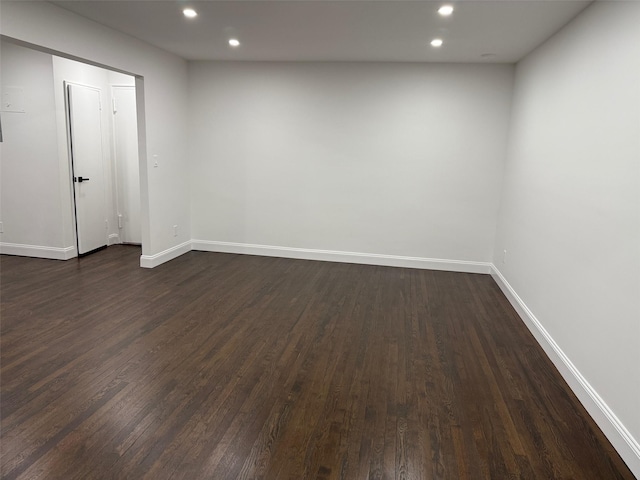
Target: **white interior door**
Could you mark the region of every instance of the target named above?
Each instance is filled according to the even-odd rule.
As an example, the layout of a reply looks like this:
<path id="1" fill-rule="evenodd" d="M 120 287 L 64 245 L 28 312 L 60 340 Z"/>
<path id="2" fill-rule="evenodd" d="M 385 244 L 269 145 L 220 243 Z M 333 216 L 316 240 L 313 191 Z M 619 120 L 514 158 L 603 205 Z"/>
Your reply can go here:
<path id="1" fill-rule="evenodd" d="M 77 238 L 79 254 L 83 254 L 107 245 L 107 227 L 104 178 L 100 90 L 94 88 L 67 83 L 67 89 L 69 106 L 70 136 L 75 205 Z"/>
<path id="2" fill-rule="evenodd" d="M 112 92 L 114 117 L 114 146 L 117 175 L 117 198 L 120 233 L 120 238 L 123 243 L 141 244 L 140 191 L 138 151 L 136 100 L 135 86 L 112 86 Z"/>

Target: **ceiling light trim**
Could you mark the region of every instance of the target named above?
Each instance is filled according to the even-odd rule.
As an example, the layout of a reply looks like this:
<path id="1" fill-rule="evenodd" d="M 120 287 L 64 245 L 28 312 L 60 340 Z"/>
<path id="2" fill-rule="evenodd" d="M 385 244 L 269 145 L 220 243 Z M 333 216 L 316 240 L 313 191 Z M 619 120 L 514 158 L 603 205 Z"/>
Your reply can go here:
<path id="1" fill-rule="evenodd" d="M 183 9 L 183 15 L 188 18 L 191 19 L 197 17 L 198 13 L 192 8 L 187 8 Z"/>
<path id="2" fill-rule="evenodd" d="M 447 4 L 441 6 L 438 10 L 439 15 L 445 17 L 451 16 L 454 10 L 454 9 L 453 5 Z"/>

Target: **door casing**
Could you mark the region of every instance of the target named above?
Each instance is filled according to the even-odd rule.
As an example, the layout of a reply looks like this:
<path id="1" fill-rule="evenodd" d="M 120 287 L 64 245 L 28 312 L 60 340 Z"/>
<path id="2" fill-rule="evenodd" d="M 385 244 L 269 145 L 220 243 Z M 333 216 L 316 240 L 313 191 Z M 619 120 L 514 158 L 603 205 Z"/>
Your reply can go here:
<path id="1" fill-rule="evenodd" d="M 102 115 L 102 93 L 99 88 L 65 81 L 65 95 L 66 99 L 73 193 L 76 240 L 79 256 L 106 247 L 108 242 L 103 134 Z M 86 178 L 90 180 L 79 181 Z"/>

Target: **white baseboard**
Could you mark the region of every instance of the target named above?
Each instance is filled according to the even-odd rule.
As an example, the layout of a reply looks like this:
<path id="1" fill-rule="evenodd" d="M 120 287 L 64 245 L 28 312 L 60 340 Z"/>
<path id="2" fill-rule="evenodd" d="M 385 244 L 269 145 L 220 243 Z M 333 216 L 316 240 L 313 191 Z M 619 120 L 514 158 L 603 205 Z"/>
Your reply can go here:
<path id="1" fill-rule="evenodd" d="M 491 275 L 514 308 L 583 405 L 637 478 L 640 478 L 640 443 L 631 434 L 593 387 L 589 383 L 519 296 L 496 267 L 491 265 Z"/>
<path id="2" fill-rule="evenodd" d="M 170 248 L 154 255 L 141 255 L 140 260 L 140 266 L 144 268 L 153 268 L 171 260 L 190 251 L 192 242 L 190 240 Z"/>
<path id="3" fill-rule="evenodd" d="M 121 243 L 120 239 L 119 234 L 115 233 L 117 234 L 109 234 L 108 239 L 108 246 L 114 245 L 115 244 L 119 244 Z"/>
<path id="4" fill-rule="evenodd" d="M 76 246 L 64 247 L 53 247 L 0 242 L 0 253 L 4 254 L 31 257 L 60 260 L 67 260 L 77 256 Z"/>
<path id="5" fill-rule="evenodd" d="M 192 240 L 192 250 L 226 253 L 245 254 L 276 257 L 349 263 L 399 267 L 438 270 L 471 273 L 490 273 L 491 263 L 466 261 L 389 255 L 323 250 L 261 245 L 203 240 Z"/>

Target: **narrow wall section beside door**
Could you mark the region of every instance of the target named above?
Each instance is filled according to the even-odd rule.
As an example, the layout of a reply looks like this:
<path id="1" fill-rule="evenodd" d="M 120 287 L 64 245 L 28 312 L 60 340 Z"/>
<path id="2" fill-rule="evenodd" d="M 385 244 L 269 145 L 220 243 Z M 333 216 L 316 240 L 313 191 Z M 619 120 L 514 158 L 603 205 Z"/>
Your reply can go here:
<path id="1" fill-rule="evenodd" d="M 135 86 L 112 86 L 113 127 L 117 193 L 117 204 L 121 243 L 141 244 L 140 190 L 138 148 L 136 100 Z"/>

